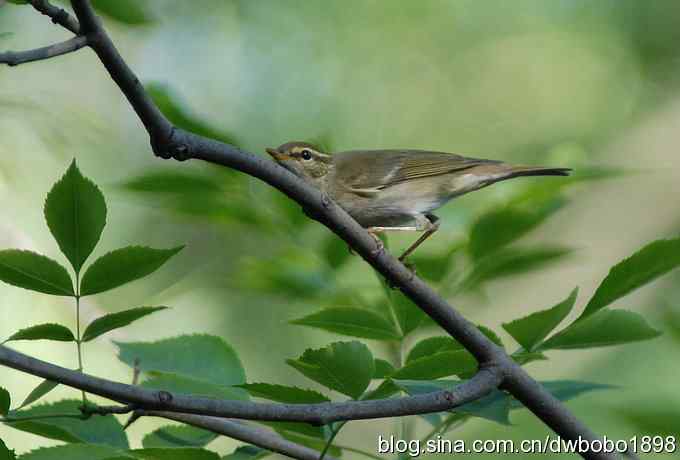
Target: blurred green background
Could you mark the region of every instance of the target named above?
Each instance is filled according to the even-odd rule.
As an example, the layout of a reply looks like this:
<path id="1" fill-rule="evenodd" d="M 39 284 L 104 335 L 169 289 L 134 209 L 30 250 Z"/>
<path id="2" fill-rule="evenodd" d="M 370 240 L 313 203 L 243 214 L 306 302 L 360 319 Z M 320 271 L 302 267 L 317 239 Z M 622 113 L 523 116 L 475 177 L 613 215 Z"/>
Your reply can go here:
<path id="1" fill-rule="evenodd" d="M 179 100 L 191 126 L 256 153 L 290 140 L 315 140 L 331 150 L 402 147 L 449 151 L 479 157 L 576 168 L 578 178 L 559 191 L 550 178 L 503 183 L 458 200 L 441 209 L 442 229 L 420 249 L 420 271 L 427 273 L 464 238 L 477 215 L 518 200 L 530 209 L 560 200 L 563 205 L 519 243 L 522 248 L 569 248 L 568 255 L 461 291 L 441 280 L 437 285 L 470 320 L 501 332 L 500 324 L 559 302 L 577 285 L 582 289 L 578 312 L 612 265 L 650 241 L 679 233 L 680 153 L 680 3 L 675 0 L 636 1 L 630 0 L 473 1 L 469 0 L 197 1 L 160 0 L 142 3 L 145 12 L 135 26 L 107 17 L 109 32 L 130 65 L 157 96 Z M 135 243 L 165 248 L 186 242 L 187 248 L 156 276 L 84 302 L 85 323 L 105 312 L 143 305 L 167 305 L 173 308 L 110 336 L 116 340 L 150 340 L 184 333 L 207 332 L 221 336 L 239 351 L 249 380 L 310 385 L 283 362 L 339 337 L 287 323 L 327 305 L 371 305 L 383 295 L 378 280 L 358 257 L 348 258 L 337 270 L 330 267 L 323 248 L 335 248 L 333 236 L 279 194 L 255 180 L 195 162 L 162 162 L 152 156 L 145 131 L 92 52 L 83 51 L 46 62 L 0 69 L 0 247 L 30 248 L 63 261 L 44 223 L 41 207 L 46 193 L 75 156 L 83 172 L 102 186 L 109 207 L 108 226 L 92 260 L 109 248 Z M 626 298 L 622 306 L 645 314 L 664 335 L 653 341 L 591 351 L 550 352 L 550 360 L 528 364 L 531 374 L 541 379 L 577 379 L 618 385 L 616 390 L 586 394 L 567 405 L 595 431 L 616 440 L 640 433 L 680 435 L 680 397 L 677 392 L 680 349 L 680 275 L 675 274 Z M 0 289 L 0 338 L 37 322 L 73 323 L 72 303 L 2 285 Z M 0 9 L 0 49 L 27 49 L 65 38 L 65 33 L 28 7 L 8 5 Z M 549 431 L 527 411 L 513 413 L 511 428 L 476 419 L 448 435 L 468 439 L 542 438 Z M 117 359 L 110 339 L 87 344 L 85 370 L 110 379 L 129 381 L 129 369 Z M 394 420 L 352 422 L 340 433 L 339 442 L 375 453 L 377 436 L 399 432 Z M 73 344 L 18 343 L 19 350 L 65 366 L 76 366 Z M 50 442 L 45 439 L 0 426 L 0 437 L 20 453 Z M 2 368 L 0 380 L 20 400 L 37 384 L 39 379 Z M 128 431 L 133 447 L 157 421 L 142 420 Z M 468 269 L 464 257 L 451 258 L 453 279 Z M 238 443 L 221 438 L 209 447 L 224 453 Z M 412 236 L 391 236 L 390 247 L 402 250 Z M 76 394 L 62 387 L 49 395 L 49 401 Z M 374 354 L 387 358 L 391 351 L 372 341 Z M 423 435 L 429 428 L 421 419 L 414 420 L 414 432 Z"/>

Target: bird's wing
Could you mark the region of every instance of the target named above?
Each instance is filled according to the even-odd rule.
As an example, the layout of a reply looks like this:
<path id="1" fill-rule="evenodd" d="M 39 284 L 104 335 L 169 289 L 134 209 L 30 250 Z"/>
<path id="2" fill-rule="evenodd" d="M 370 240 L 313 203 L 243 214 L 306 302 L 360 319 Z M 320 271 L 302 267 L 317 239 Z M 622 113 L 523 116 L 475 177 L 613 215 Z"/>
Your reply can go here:
<path id="1" fill-rule="evenodd" d="M 372 151 L 351 151 L 338 154 L 335 160 L 337 180 L 353 192 L 362 195 L 369 195 L 406 181 L 440 175 L 463 170 L 482 164 L 499 163 L 498 161 L 469 158 L 454 154 L 439 152 L 412 150 L 376 150 Z"/>

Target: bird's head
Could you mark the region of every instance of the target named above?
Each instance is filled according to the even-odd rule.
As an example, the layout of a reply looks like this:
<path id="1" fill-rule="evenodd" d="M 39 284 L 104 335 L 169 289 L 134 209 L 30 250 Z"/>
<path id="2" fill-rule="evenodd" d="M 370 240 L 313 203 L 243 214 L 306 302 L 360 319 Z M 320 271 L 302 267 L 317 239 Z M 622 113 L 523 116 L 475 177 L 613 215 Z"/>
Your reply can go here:
<path id="1" fill-rule="evenodd" d="M 281 165 L 302 179 L 312 183 L 316 183 L 327 175 L 331 167 L 332 163 L 331 156 L 322 152 L 318 148 L 311 144 L 303 142 L 294 141 L 283 144 L 276 148 L 267 148 L 266 151 Z"/>

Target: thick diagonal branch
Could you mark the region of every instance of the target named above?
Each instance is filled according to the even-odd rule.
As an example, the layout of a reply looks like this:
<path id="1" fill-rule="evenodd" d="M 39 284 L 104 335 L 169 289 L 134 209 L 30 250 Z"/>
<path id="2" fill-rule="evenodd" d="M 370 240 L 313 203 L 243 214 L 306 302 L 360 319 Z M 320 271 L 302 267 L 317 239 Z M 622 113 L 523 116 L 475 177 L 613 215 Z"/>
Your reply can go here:
<path id="1" fill-rule="evenodd" d="M 0 53 L 0 64 L 6 64 L 10 66 L 14 66 L 25 63 L 49 59 L 76 51 L 86 46 L 88 42 L 87 37 L 83 36 L 77 36 L 62 42 L 47 46 L 30 50 L 15 52 L 9 51 Z"/>
<path id="2" fill-rule="evenodd" d="M 292 442 L 270 431 L 260 428 L 249 426 L 239 422 L 221 418 L 188 414 L 157 411 L 139 411 L 141 416 L 150 416 L 159 417 L 184 423 L 235 439 L 262 447 L 274 452 L 303 460 L 318 460 L 319 452 Z M 325 458 L 329 460 L 338 460 L 326 454 Z"/>
<path id="3" fill-rule="evenodd" d="M 154 390 L 107 380 L 55 365 L 26 355 L 4 346 L 0 346 L 0 364 L 125 404 L 138 409 L 155 410 L 231 418 L 267 421 L 292 421 L 323 425 L 337 421 L 382 418 L 422 414 L 450 410 L 483 397 L 498 386 L 503 379 L 499 368 L 483 368 L 471 379 L 452 389 L 414 396 L 388 399 L 311 404 L 290 404 L 258 403 L 247 401 L 223 400 Z"/>

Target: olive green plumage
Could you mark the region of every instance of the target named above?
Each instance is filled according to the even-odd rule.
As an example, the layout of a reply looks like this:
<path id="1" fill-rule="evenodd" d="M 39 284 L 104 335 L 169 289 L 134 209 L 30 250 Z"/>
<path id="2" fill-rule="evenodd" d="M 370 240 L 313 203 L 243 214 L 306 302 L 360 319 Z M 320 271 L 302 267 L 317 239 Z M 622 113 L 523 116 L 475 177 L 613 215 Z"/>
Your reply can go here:
<path id="1" fill-rule="evenodd" d="M 567 168 L 553 168 L 511 165 L 500 161 L 471 158 L 444 152 L 399 149 L 389 150 L 360 150 L 341 152 L 330 155 L 305 142 L 290 142 L 266 151 L 278 162 L 299 177 L 326 193 L 351 215 L 361 225 L 373 232 L 392 230 L 426 231 L 425 235 L 402 255 L 402 259 L 437 228 L 437 218 L 431 212 L 442 206 L 451 199 L 497 182 L 520 176 L 568 176 L 571 170 Z"/>

